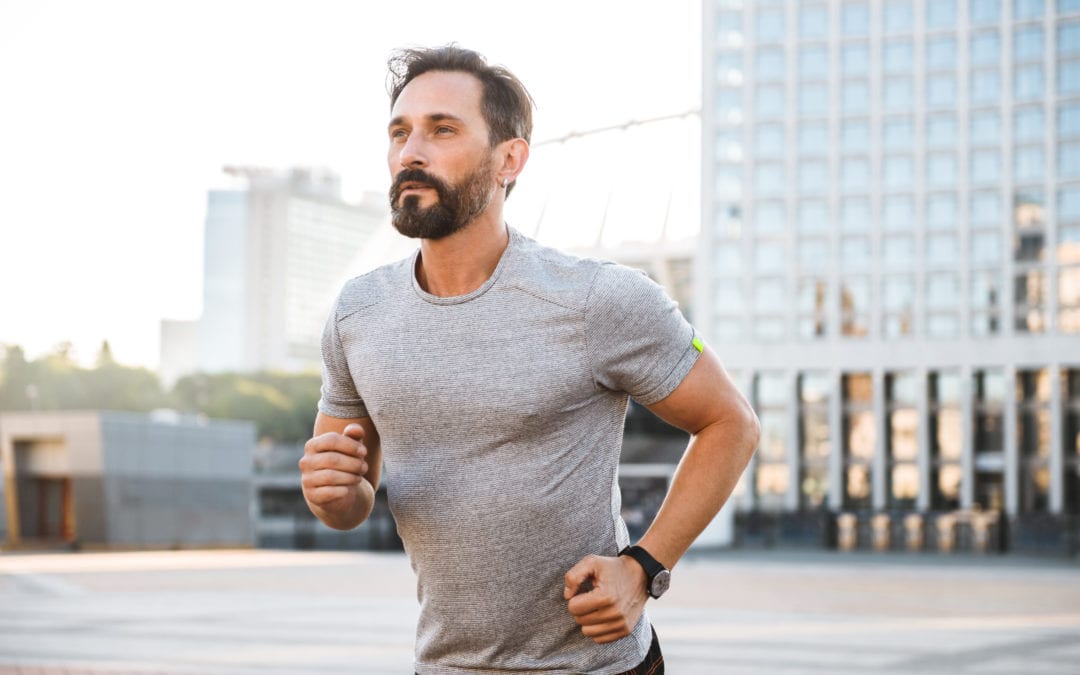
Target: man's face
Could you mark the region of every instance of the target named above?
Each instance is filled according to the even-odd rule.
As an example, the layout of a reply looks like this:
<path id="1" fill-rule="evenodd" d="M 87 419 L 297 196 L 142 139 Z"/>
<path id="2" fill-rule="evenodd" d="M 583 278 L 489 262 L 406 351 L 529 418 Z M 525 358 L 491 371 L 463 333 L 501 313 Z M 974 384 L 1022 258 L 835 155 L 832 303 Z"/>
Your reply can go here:
<path id="1" fill-rule="evenodd" d="M 485 211 L 498 188 L 495 156 L 488 139 L 488 130 L 480 109 L 482 85 L 474 76 L 460 72 L 432 71 L 416 77 L 403 90 L 393 108 L 388 129 L 389 139 L 388 165 L 393 179 L 390 198 L 393 225 L 405 236 L 439 240 L 461 229 Z"/>

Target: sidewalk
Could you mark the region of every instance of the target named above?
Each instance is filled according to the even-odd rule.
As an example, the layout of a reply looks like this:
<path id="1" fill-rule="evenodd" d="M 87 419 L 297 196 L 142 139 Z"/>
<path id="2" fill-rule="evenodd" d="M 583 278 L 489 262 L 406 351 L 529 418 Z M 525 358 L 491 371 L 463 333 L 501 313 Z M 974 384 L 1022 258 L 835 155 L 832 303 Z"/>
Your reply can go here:
<path id="1" fill-rule="evenodd" d="M 0 673 L 238 673 L 412 673 L 412 636 L 416 618 L 415 583 L 406 558 L 399 554 L 250 551 L 189 551 L 144 553 L 0 554 Z M 1070 673 L 1080 661 L 1080 565 L 1077 561 L 861 554 L 741 552 L 691 556 L 676 569 L 670 594 L 649 605 L 671 674 L 770 673 Z"/>

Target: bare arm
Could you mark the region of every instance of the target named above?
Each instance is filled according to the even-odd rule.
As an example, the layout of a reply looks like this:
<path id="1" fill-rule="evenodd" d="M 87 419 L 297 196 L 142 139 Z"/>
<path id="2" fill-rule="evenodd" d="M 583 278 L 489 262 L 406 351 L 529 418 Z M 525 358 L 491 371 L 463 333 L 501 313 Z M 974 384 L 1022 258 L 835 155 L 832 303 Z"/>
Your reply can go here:
<path id="1" fill-rule="evenodd" d="M 318 413 L 315 424 L 313 438 L 306 443 L 304 456 L 300 461 L 303 494 L 312 513 L 328 526 L 341 530 L 352 529 L 367 519 L 372 510 L 381 472 L 381 450 L 378 433 L 370 418 L 342 419 Z"/>
<path id="2" fill-rule="evenodd" d="M 639 544 L 666 567 L 672 568 L 718 512 L 730 495 L 758 444 L 759 424 L 756 415 L 728 377 L 716 355 L 707 348 L 681 383 L 668 397 L 648 407 L 659 417 L 691 434 L 690 442 L 677 469 L 670 489 L 654 521 Z M 568 610 L 582 628 L 583 634 L 600 644 L 628 636 L 640 618 L 647 598 L 644 569 L 632 558 L 588 556 L 566 573 L 564 596 L 568 601 Z M 585 580 L 592 580 L 593 591 L 581 592 Z"/>

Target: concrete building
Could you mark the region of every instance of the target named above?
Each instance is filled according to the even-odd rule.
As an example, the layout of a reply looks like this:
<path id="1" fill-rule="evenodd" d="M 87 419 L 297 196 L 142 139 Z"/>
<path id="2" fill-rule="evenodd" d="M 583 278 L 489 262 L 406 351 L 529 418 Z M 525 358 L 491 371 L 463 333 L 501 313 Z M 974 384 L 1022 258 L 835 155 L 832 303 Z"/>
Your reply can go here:
<path id="1" fill-rule="evenodd" d="M 737 496 L 741 541 L 933 548 L 1004 546 L 1076 551 L 1080 514 L 1080 3 L 1075 0 L 705 0 L 703 27 L 703 216 L 698 271 L 697 323 L 735 372 L 763 422 L 763 441 Z"/>
<path id="2" fill-rule="evenodd" d="M 252 472 L 256 428 L 249 422 L 198 419 L 167 411 L 151 414 L 85 411 L 0 413 L 0 507 L 0 541 L 9 546 L 172 547 L 219 545 L 249 546 L 254 544 Z"/>
<path id="3" fill-rule="evenodd" d="M 275 370 L 294 372 L 319 368 L 322 329 L 333 301 L 361 249 L 385 219 L 388 210 L 382 195 L 369 194 L 357 205 L 342 200 L 340 178 L 332 172 L 308 169 L 278 170 L 230 167 L 225 170 L 235 184 L 232 188 L 211 190 L 208 195 L 205 232 L 203 313 L 198 326 L 197 369 L 205 372 Z M 162 373 L 190 373 L 190 357 L 178 342 L 187 338 L 176 331 L 166 332 L 163 326 Z"/>

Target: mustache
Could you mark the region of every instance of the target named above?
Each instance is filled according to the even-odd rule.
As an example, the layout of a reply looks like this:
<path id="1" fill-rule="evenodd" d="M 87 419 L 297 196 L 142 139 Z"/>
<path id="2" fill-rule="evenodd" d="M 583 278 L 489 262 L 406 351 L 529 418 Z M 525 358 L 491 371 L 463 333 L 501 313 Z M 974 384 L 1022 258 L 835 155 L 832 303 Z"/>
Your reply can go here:
<path id="1" fill-rule="evenodd" d="M 447 192 L 448 187 L 443 181 L 421 169 L 417 168 L 403 170 L 395 176 L 390 192 L 391 205 L 395 205 L 398 203 L 404 184 L 411 182 L 426 184 L 436 190 L 441 200 Z"/>

